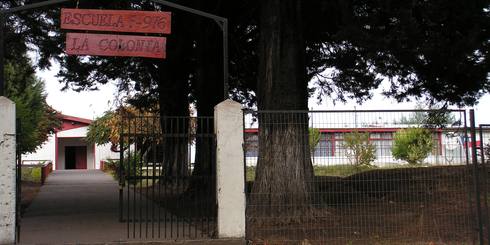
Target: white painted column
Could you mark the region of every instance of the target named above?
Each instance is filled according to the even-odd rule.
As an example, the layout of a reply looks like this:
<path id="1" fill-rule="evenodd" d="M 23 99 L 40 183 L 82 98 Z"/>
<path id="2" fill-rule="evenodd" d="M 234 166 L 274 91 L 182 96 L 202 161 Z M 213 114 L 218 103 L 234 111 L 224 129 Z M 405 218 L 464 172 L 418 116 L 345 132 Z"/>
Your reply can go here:
<path id="1" fill-rule="evenodd" d="M 245 207 L 246 203 L 244 189 L 244 155 L 242 146 L 243 144 L 243 112 L 240 104 L 231 100 L 226 100 L 215 107 L 214 115 L 215 125 L 215 131 L 217 139 L 216 157 L 217 165 L 217 181 L 218 217 L 217 228 L 219 238 L 245 238 Z"/>
<path id="2" fill-rule="evenodd" d="M 15 104 L 5 97 L 0 97 L 0 244 L 11 244 L 15 243 L 15 223 L 16 201 L 16 131 Z"/>

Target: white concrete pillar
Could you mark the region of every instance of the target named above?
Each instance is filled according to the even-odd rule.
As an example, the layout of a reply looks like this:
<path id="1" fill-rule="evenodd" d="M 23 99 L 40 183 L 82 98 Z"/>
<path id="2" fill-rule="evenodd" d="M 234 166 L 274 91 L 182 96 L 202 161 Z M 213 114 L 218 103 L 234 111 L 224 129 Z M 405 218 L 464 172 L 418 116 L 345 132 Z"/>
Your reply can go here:
<path id="1" fill-rule="evenodd" d="M 216 157 L 217 165 L 216 171 L 217 181 L 218 217 L 217 228 L 219 238 L 245 238 L 245 208 L 246 202 L 244 190 L 244 155 L 242 146 L 243 144 L 243 112 L 240 104 L 231 100 L 226 100 L 215 107 L 214 115 L 215 125 L 215 131 L 217 139 Z"/>
<path id="2" fill-rule="evenodd" d="M 11 244 L 15 243 L 15 223 L 16 201 L 16 125 L 15 104 L 5 97 L 0 97 L 0 244 Z"/>

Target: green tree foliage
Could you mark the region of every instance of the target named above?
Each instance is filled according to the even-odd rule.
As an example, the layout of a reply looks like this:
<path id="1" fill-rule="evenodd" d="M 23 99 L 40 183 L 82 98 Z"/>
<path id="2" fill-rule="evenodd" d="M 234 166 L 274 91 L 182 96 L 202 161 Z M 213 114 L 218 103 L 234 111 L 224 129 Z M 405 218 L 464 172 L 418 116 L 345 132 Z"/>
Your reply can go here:
<path id="1" fill-rule="evenodd" d="M 490 24 L 488 10 L 489 0 L 472 1 L 470 5 L 462 1 L 391 1 L 313 0 L 296 2 L 287 6 L 302 12 L 293 22 L 302 22 L 295 34 L 305 37 L 286 42 L 298 42 L 304 47 L 305 63 L 294 72 L 307 73 L 302 76 L 305 88 L 312 77 L 317 79 L 315 88 L 322 97 L 333 96 L 343 99 L 350 97 L 362 99 L 369 98 L 372 89 L 378 87 L 383 76 L 389 78 L 392 86 L 385 93 L 401 100 L 411 96 L 433 98 L 437 101 L 448 101 L 452 103 L 471 104 L 476 102 L 477 98 L 487 91 L 488 52 L 490 35 L 487 31 Z M 62 69 L 60 77 L 67 86 L 76 89 L 92 89 L 113 79 L 119 81 L 122 88 L 138 83 L 139 105 L 144 105 L 147 100 L 160 101 L 159 93 L 163 93 L 168 99 L 162 102 L 169 112 L 179 93 L 191 101 L 203 103 L 210 94 L 221 99 L 220 29 L 212 22 L 174 11 L 172 33 L 169 37 L 168 59 L 164 61 L 135 58 L 95 57 L 76 57 L 63 55 L 64 33 L 59 28 L 59 7 L 75 7 L 74 3 L 68 3 L 24 13 L 8 20 L 9 33 L 7 40 L 9 47 L 21 47 L 25 41 L 40 48 L 39 67 L 48 67 L 52 57 L 60 61 Z M 267 1 L 217 1 L 187 0 L 180 3 L 230 18 L 230 66 L 233 97 L 245 103 L 256 104 L 255 94 L 259 96 L 257 82 L 259 54 L 265 50 L 258 52 L 259 31 L 266 25 L 261 24 L 260 14 L 268 8 Z M 79 8 L 131 9 L 158 10 L 167 8 L 149 2 L 111 1 L 80 1 Z M 32 2 L 28 0 L 8 0 L 2 2 L 3 9 Z M 284 7 L 290 0 L 283 0 L 278 3 Z M 329 68 L 332 72 L 325 76 L 324 70 Z M 204 89 L 206 96 L 197 95 Z M 207 73 L 215 74 L 214 80 Z M 283 13 L 276 12 L 278 18 Z"/>
<path id="2" fill-rule="evenodd" d="M 21 153 L 32 153 L 46 141 L 50 135 L 54 133 L 56 129 L 60 127 L 61 121 L 57 112 L 46 103 L 46 96 L 44 90 L 44 82 L 36 77 L 33 69 L 26 56 L 20 56 L 14 61 L 8 61 L 5 67 L 6 89 L 6 96 L 10 99 L 15 102 L 16 106 L 17 119 L 20 123 L 20 136 L 18 137 L 20 150 Z"/>
<path id="3" fill-rule="evenodd" d="M 446 127 L 446 126 L 456 122 L 455 116 L 448 111 L 445 106 L 438 108 L 433 105 L 424 106 L 422 103 L 418 103 L 415 109 L 417 110 L 407 117 L 403 117 L 396 123 L 412 125 L 421 125 L 428 128 L 433 127 Z"/>
<path id="4" fill-rule="evenodd" d="M 99 145 L 108 143 L 117 140 L 118 139 L 112 139 L 112 134 L 115 129 L 112 127 L 116 127 L 119 125 L 112 125 L 113 120 L 115 116 L 115 112 L 109 111 L 104 113 L 104 115 L 96 119 L 89 125 L 86 140 L 89 143 L 94 144 L 99 144 Z"/>
<path id="5" fill-rule="evenodd" d="M 401 129 L 394 134 L 392 153 L 395 159 L 403 160 L 413 165 L 422 164 L 424 160 L 429 154 L 433 147 L 433 139 L 430 130 L 423 128 L 409 128 L 405 129 Z"/>
<path id="6" fill-rule="evenodd" d="M 319 129 L 317 128 L 309 128 L 309 145 L 311 154 L 313 154 L 313 153 L 321 138 L 321 133 Z"/>
<path id="7" fill-rule="evenodd" d="M 121 132 L 128 133 L 129 129 L 133 135 L 139 133 L 144 134 L 148 132 L 161 132 L 159 122 L 155 120 L 143 120 L 139 117 L 158 118 L 158 117 L 154 112 L 142 111 L 134 107 L 128 106 L 125 107 L 121 107 L 114 111 L 107 111 L 100 117 L 94 120 L 88 129 L 86 141 L 90 143 L 101 144 L 105 144 L 110 143 L 114 146 L 118 146 L 120 142 L 120 136 Z M 128 141 L 123 143 L 128 144 Z"/>
<path id="8" fill-rule="evenodd" d="M 344 139 L 344 146 L 347 151 L 347 155 L 351 164 L 352 164 L 358 167 L 363 166 L 371 166 L 371 164 L 376 158 L 376 151 L 375 147 L 369 140 L 369 133 L 362 133 L 358 131 L 355 131 L 350 133 L 345 134 Z"/>

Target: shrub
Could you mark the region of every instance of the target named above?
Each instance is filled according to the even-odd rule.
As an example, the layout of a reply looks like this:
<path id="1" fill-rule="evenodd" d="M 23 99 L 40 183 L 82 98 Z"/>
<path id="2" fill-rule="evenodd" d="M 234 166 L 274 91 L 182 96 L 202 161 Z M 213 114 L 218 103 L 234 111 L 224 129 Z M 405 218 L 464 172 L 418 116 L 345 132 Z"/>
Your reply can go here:
<path id="1" fill-rule="evenodd" d="M 22 181 L 33 182 L 41 182 L 41 175 L 42 175 L 40 166 L 22 166 L 22 174 L 21 179 Z"/>
<path id="2" fill-rule="evenodd" d="M 104 167 L 103 171 L 117 172 L 117 171 L 119 167 L 119 160 L 113 159 L 106 159 L 104 163 Z"/>
<path id="3" fill-rule="evenodd" d="M 357 131 L 353 131 L 355 132 L 345 134 L 344 139 L 344 146 L 347 151 L 347 155 L 352 165 L 359 166 L 371 166 L 371 164 L 376 158 L 375 151 L 375 147 L 369 140 L 369 133 L 361 133 Z"/>
<path id="4" fill-rule="evenodd" d="M 123 176 L 130 177 L 141 176 L 142 172 L 143 160 L 140 153 L 138 152 L 131 152 L 131 155 L 126 154 L 122 163 L 123 165 Z M 109 170 L 115 179 L 119 179 L 119 170 L 120 164 L 119 160 L 107 160 L 105 164 L 105 170 Z M 137 182 L 133 179 L 133 180 L 129 181 L 130 184 L 133 184 Z"/>
<path id="5" fill-rule="evenodd" d="M 315 149 L 319 142 L 321 138 L 321 133 L 319 129 L 315 128 L 309 128 L 309 143 L 310 153 L 313 154 L 315 150 Z"/>
<path id="6" fill-rule="evenodd" d="M 409 128 L 407 129 L 402 129 L 396 132 L 394 136 L 394 141 L 392 150 L 392 154 L 396 160 L 397 159 L 406 161 L 410 164 L 415 165 L 423 163 L 423 160 L 428 156 L 431 151 L 433 147 L 433 141 L 431 133 L 428 129 L 422 128 Z"/>

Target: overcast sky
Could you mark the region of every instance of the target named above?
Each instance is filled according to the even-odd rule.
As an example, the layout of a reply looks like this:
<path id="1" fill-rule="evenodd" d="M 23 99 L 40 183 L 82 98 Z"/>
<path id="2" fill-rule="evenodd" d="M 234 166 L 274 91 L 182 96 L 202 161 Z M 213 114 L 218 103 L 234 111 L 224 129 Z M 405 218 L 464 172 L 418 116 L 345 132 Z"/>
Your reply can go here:
<path id="1" fill-rule="evenodd" d="M 112 108 L 116 92 L 116 86 L 112 84 L 103 85 L 99 86 L 100 90 L 87 92 L 59 91 L 63 87 L 55 76 L 60 68 L 55 64 L 51 70 L 37 72 L 38 76 L 45 80 L 47 95 L 47 102 L 55 109 L 65 114 L 84 118 L 93 119 L 101 115 L 106 111 Z M 334 104 L 329 100 L 325 100 L 325 102 L 319 105 L 314 97 L 310 99 L 309 108 L 313 110 L 334 110 L 347 109 L 351 110 L 355 108 L 359 109 L 413 109 L 416 103 L 398 103 L 392 99 L 388 99 L 381 95 L 378 89 L 371 100 L 359 105 L 352 100 L 345 104 L 341 103 Z M 490 123 L 490 96 L 486 94 L 475 108 L 476 112 L 477 123 Z"/>

